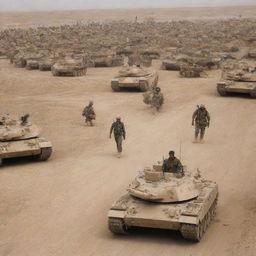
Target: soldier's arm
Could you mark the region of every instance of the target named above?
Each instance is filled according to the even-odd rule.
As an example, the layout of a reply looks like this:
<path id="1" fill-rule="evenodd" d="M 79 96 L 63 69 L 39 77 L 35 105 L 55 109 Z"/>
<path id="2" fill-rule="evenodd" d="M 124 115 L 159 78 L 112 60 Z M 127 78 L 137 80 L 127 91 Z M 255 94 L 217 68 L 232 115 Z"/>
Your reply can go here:
<path id="1" fill-rule="evenodd" d="M 193 122 L 195 118 L 196 118 L 198 110 L 194 111 L 194 112 L 192 116 L 192 120 Z"/>
<path id="2" fill-rule="evenodd" d="M 126 135 L 126 132 L 124 124 L 122 124 L 123 130 L 123 136 L 125 139 Z"/>
<path id="3" fill-rule="evenodd" d="M 184 171 L 182 163 L 181 164 L 180 160 L 176 159 L 178 160 L 177 163 L 177 170 L 183 175 L 184 175 Z"/>
<path id="4" fill-rule="evenodd" d="M 210 115 L 208 111 L 207 112 L 207 117 L 209 123 L 210 121 Z"/>
<path id="5" fill-rule="evenodd" d="M 192 127 L 194 125 L 194 121 L 197 115 L 198 111 L 197 109 L 193 114 L 192 117 Z"/>
<path id="6" fill-rule="evenodd" d="M 110 129 L 110 137 L 112 133 L 115 125 L 115 123 L 113 123 Z"/>

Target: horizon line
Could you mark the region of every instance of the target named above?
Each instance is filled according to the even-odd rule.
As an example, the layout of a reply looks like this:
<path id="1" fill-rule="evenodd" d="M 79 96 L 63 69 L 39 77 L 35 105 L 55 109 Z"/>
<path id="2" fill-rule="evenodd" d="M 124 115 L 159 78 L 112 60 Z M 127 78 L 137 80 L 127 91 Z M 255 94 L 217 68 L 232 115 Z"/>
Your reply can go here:
<path id="1" fill-rule="evenodd" d="M 0 13 L 6 12 L 10 13 L 17 12 L 23 13 L 21 12 L 48 12 L 57 11 L 55 12 L 62 11 L 85 11 L 112 10 L 132 10 L 151 9 L 187 9 L 206 8 L 218 8 L 237 7 L 256 7 L 256 3 L 252 5 L 242 5 L 244 4 L 238 5 L 240 4 L 234 5 L 226 5 L 206 6 L 205 5 L 199 6 L 188 6 L 180 7 L 182 6 L 176 7 L 146 7 L 128 8 L 124 7 L 122 8 L 118 7 L 104 8 L 97 8 L 69 9 L 43 9 L 39 10 L 37 9 L 17 10 L 12 10 L 8 9 L 4 10 L 0 10 Z"/>

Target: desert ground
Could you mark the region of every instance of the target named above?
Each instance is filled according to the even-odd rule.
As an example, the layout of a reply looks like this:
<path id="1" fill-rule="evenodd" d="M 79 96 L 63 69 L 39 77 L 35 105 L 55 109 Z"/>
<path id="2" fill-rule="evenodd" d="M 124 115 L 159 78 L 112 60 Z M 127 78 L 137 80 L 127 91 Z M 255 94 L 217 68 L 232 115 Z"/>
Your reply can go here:
<path id="1" fill-rule="evenodd" d="M 134 91 L 111 92 L 110 81 L 120 68 L 90 68 L 85 77 L 53 77 L 50 72 L 30 71 L 14 67 L 5 59 L 0 59 L 0 87 L 1 113 L 9 113 L 18 116 L 29 112 L 32 120 L 42 128 L 42 135 L 53 143 L 54 153 L 48 162 L 18 161 L 6 161 L 0 172 L 0 256 L 121 256 L 126 255 L 141 256 L 145 255 L 220 256 L 254 256 L 256 252 L 256 218 L 255 169 L 256 121 L 255 116 L 256 100 L 246 96 L 238 96 L 220 97 L 216 91 L 216 84 L 220 76 L 220 71 L 210 71 L 208 78 L 180 78 L 178 72 L 159 70 L 159 84 L 165 96 L 165 103 L 161 112 L 156 114 L 142 102 L 142 93 Z M 219 199 L 217 216 L 200 243 L 185 241 L 178 232 L 140 230 L 128 236 L 115 236 L 110 233 L 107 226 L 107 213 L 110 206 L 119 196 L 124 194 L 128 185 L 139 171 L 166 157 L 169 150 L 174 149 L 179 157 L 180 143 L 182 147 L 181 160 L 193 173 L 198 167 L 205 178 L 216 181 L 219 186 Z M 206 132 L 205 142 L 201 144 L 194 144 L 191 117 L 196 105 L 204 103 L 211 114 L 211 126 Z M 126 126 L 127 138 L 124 142 L 124 154 L 119 160 L 116 156 L 114 140 L 108 138 L 110 125 L 119 114 Z M 94 127 L 86 127 L 81 115 L 83 108 L 90 100 L 94 100 L 97 119 Z M 22 25 L 36 24 L 36 14 Z M 21 24 L 23 17 L 12 16 L 12 22 Z M 154 65 L 158 70 L 161 66 L 156 62 Z M 10 19 L 4 26 L 11 26 Z M 37 23 L 41 22 L 40 14 Z M 63 22 L 67 21 L 63 14 Z M 10 14 L 6 14 L 5 21 Z"/>

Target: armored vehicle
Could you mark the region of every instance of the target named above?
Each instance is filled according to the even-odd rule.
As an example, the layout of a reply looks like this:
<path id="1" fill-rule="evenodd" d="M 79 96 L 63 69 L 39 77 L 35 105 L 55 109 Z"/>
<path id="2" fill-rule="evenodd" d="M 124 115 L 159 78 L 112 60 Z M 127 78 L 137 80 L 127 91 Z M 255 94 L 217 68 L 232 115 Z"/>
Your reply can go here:
<path id="1" fill-rule="evenodd" d="M 111 86 L 113 91 L 120 91 L 122 87 L 123 88 L 137 88 L 144 92 L 148 90 L 156 87 L 158 82 L 158 75 L 156 71 L 151 71 L 138 66 L 125 66 L 127 67 L 123 67 L 123 69 L 119 71 L 119 73 L 116 77 L 111 80 Z"/>
<path id="2" fill-rule="evenodd" d="M 206 180 L 202 178 L 199 172 L 194 176 L 189 172 L 185 171 L 181 174 L 162 172 L 162 164 L 158 164 L 150 168 L 145 168 L 133 182 L 128 187 L 128 193 L 114 203 L 108 213 L 108 224 L 110 231 L 116 234 L 127 234 L 133 227 L 152 228 L 174 230 L 180 231 L 183 237 L 191 240 L 200 241 L 200 240 L 210 224 L 215 214 L 216 210 L 218 195 L 218 188 L 215 182 Z"/>
<path id="3" fill-rule="evenodd" d="M 181 65 L 180 74 L 181 78 L 182 77 L 190 78 L 201 77 L 203 73 L 203 68 L 196 65 L 191 65 L 185 64 L 187 65 L 182 64 L 184 65 Z"/>
<path id="4" fill-rule="evenodd" d="M 222 96 L 226 96 L 229 93 L 242 93 L 249 94 L 252 98 L 256 98 L 256 72 L 255 68 L 253 68 L 247 67 L 249 68 L 238 69 L 231 71 L 223 71 L 222 77 L 222 81 L 220 81 L 217 85 L 217 89 L 218 93 Z"/>
<path id="5" fill-rule="evenodd" d="M 181 63 L 177 61 L 169 59 L 166 59 L 162 61 L 162 69 L 164 70 L 168 70 L 179 71 L 181 67 L 180 68 L 181 64 Z"/>
<path id="6" fill-rule="evenodd" d="M 38 57 L 33 57 L 35 58 L 30 58 L 26 59 L 26 69 L 29 70 L 39 69 L 39 64 L 40 58 Z"/>
<path id="7" fill-rule="evenodd" d="M 39 160 L 45 161 L 49 158 L 52 152 L 52 146 L 50 142 L 43 138 L 39 137 L 39 131 L 36 125 L 32 124 L 28 120 L 29 115 L 22 116 L 20 119 L 12 119 L 8 114 L 0 118 L 0 165 L 3 159 L 21 157 L 34 156 Z"/>
<path id="8" fill-rule="evenodd" d="M 108 67 L 121 66 L 123 63 L 123 59 L 121 56 L 112 54 L 103 54 L 98 53 L 91 56 L 91 61 L 90 66 L 95 67 Z"/>
<path id="9" fill-rule="evenodd" d="M 42 71 L 51 71 L 51 69 L 54 64 L 57 60 L 56 58 L 44 58 L 40 60 L 39 63 L 39 70 Z"/>
<path id="10" fill-rule="evenodd" d="M 70 58 L 72 59 L 63 59 L 56 62 L 52 67 L 52 72 L 53 76 L 83 76 L 85 75 L 87 70 L 87 66 L 84 60 L 82 59 L 74 59 Z"/>

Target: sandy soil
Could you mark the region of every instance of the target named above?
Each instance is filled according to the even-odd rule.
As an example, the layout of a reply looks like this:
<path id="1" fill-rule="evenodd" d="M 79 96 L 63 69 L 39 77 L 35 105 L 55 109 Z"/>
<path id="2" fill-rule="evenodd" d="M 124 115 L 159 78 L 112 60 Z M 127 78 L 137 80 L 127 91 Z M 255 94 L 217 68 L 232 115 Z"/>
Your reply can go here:
<path id="1" fill-rule="evenodd" d="M 0 60 L 0 87 L 1 113 L 23 114 L 30 113 L 33 119 L 42 129 L 42 134 L 54 144 L 54 154 L 48 162 L 40 163 L 25 161 L 12 163 L 8 162 L 0 171 L 0 256 L 68 256 L 73 255 L 108 256 L 131 255 L 137 256 L 170 255 L 194 256 L 239 255 L 254 256 L 256 249 L 256 229 L 255 161 L 256 127 L 255 115 L 256 101 L 247 97 L 230 97 L 224 98 L 217 95 L 215 86 L 219 76 L 219 71 L 211 71 L 208 79 L 180 79 L 177 72 L 160 71 L 160 84 L 166 97 L 166 103 L 161 113 L 155 115 L 142 101 L 142 93 L 130 92 L 113 93 L 110 88 L 110 79 L 117 73 L 118 68 L 107 68 L 89 69 L 87 77 L 65 78 L 53 77 L 49 72 L 29 71 L 13 67 L 5 60 Z M 206 178 L 214 180 L 219 184 L 220 196 L 216 219 L 200 243 L 193 243 L 183 240 L 179 233 L 160 231 L 140 231 L 130 236 L 120 237 L 113 236 L 107 229 L 107 212 L 112 202 L 125 192 L 126 187 L 140 169 L 162 159 L 171 148 L 179 152 L 180 139 L 182 143 L 182 160 L 193 172 L 198 167 Z M 191 116 L 196 106 L 201 103 L 206 104 L 212 118 L 211 127 L 207 130 L 205 144 L 193 144 L 193 129 L 191 125 Z M 116 159 L 114 141 L 107 138 L 110 126 L 116 115 L 121 115 L 127 129 L 127 139 L 124 144 L 124 153 L 121 159 Z M 85 127 L 81 114 L 84 106 L 90 99 L 94 100 L 97 117 L 96 127 Z"/>
<path id="2" fill-rule="evenodd" d="M 221 19 L 233 17 L 246 17 L 255 18 L 256 12 L 256 6 L 239 6 L 237 7 L 217 7 L 187 8 L 177 8 L 147 9 L 132 9 L 100 10 L 90 10 L 68 11 L 34 12 L 0 12 L 0 28 L 12 28 L 42 26 L 69 24 L 73 24 L 78 22 L 99 21 L 103 21 L 124 20 L 133 21 L 137 15 L 139 21 L 147 20 L 152 18 L 157 21 L 164 21 L 186 19 L 194 20 L 195 19 L 210 19 L 221 18 Z"/>

